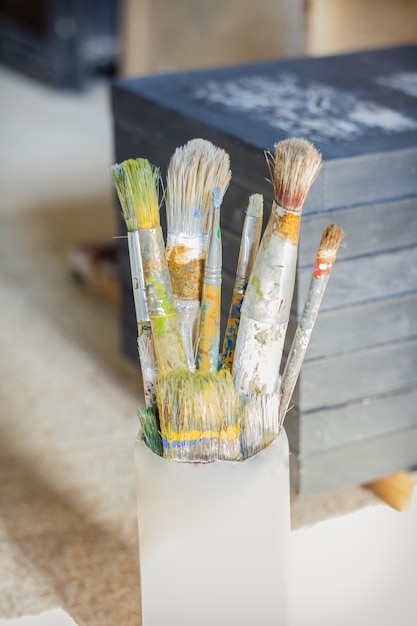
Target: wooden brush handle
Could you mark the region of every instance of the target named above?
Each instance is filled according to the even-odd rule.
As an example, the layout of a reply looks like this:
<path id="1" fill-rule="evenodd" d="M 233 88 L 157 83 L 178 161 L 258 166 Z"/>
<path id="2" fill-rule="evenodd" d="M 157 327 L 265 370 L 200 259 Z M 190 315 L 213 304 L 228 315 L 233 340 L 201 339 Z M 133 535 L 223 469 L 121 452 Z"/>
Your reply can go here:
<path id="1" fill-rule="evenodd" d="M 203 290 L 201 308 L 200 335 L 197 359 L 197 366 L 198 370 L 204 373 L 218 371 L 220 339 L 220 327 L 221 285 L 203 284 Z"/>

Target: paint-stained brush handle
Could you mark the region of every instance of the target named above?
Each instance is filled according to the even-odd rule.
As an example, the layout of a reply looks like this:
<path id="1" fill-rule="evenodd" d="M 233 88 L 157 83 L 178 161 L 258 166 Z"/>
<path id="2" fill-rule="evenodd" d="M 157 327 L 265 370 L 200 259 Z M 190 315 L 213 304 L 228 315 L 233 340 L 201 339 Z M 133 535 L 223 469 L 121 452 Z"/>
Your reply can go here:
<path id="1" fill-rule="evenodd" d="M 330 224 L 323 233 L 317 254 L 309 288 L 302 313 L 292 343 L 283 373 L 280 391 L 279 428 L 283 424 L 297 381 L 313 330 L 336 257 L 339 246 L 344 236 L 344 231 L 335 224 Z"/>
<path id="2" fill-rule="evenodd" d="M 137 322 L 138 332 L 137 342 L 144 389 L 144 394 L 145 404 L 147 408 L 152 408 L 156 407 L 156 387 L 159 375 L 150 321 Z"/>
<path id="3" fill-rule="evenodd" d="M 188 364 L 176 314 L 171 282 L 165 254 L 165 249 L 161 227 L 139 230 L 139 235 L 144 271 L 148 309 L 158 367 L 161 375 L 174 369 L 188 369 Z"/>
<path id="4" fill-rule="evenodd" d="M 263 196 L 260 194 L 254 194 L 249 197 L 249 202 L 243 226 L 236 274 L 235 283 L 233 291 L 231 304 L 222 349 L 222 355 L 220 361 L 220 367 L 232 371 L 236 343 L 240 320 L 242 302 L 245 294 L 249 278 L 252 271 L 259 245 L 262 227 L 263 207 Z"/>
<path id="5" fill-rule="evenodd" d="M 220 367 L 228 369 L 231 373 L 233 364 L 236 342 L 239 326 L 241 308 L 244 296 L 244 290 L 241 292 L 234 289 L 225 333 L 224 338 L 221 358 L 220 361 Z"/>
<path id="6" fill-rule="evenodd" d="M 220 207 L 222 196 L 220 188 L 216 187 L 213 193 L 213 201 L 214 211 L 212 227 L 205 269 L 201 305 L 200 332 L 197 356 L 197 369 L 204 373 L 217 371 L 219 363 L 220 333 L 221 303 L 221 295 L 222 247 L 220 225 Z"/>

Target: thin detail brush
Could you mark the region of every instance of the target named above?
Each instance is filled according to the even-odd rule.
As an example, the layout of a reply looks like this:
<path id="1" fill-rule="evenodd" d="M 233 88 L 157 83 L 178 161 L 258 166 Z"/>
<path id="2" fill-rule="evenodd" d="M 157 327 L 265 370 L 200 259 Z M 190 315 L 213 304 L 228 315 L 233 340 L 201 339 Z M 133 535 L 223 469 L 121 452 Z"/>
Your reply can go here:
<path id="1" fill-rule="evenodd" d="M 339 246 L 344 236 L 344 231 L 335 224 L 331 224 L 323 232 L 317 254 L 312 276 L 303 311 L 291 346 L 282 377 L 280 393 L 279 426 L 282 426 L 289 406 L 309 343 L 311 336 L 336 257 Z"/>
<path id="2" fill-rule="evenodd" d="M 170 277 L 165 254 L 165 249 L 160 219 L 157 190 L 160 178 L 159 170 L 151 165 L 146 159 L 132 159 L 125 162 L 125 168 L 135 195 L 136 200 L 134 205 L 141 251 L 148 309 L 156 355 L 159 371 L 161 375 L 173 369 L 187 369 L 188 365 L 176 315 Z"/>
<path id="3" fill-rule="evenodd" d="M 249 201 L 243 226 L 235 281 L 232 298 L 223 344 L 220 366 L 232 371 L 236 340 L 239 326 L 241 307 L 249 279 L 254 263 L 258 249 L 261 235 L 263 212 L 263 196 L 260 194 L 254 194 L 249 197 Z"/>
<path id="4" fill-rule="evenodd" d="M 217 371 L 219 363 L 220 331 L 221 303 L 222 261 L 222 247 L 220 223 L 220 208 L 222 200 L 222 192 L 219 186 L 213 190 L 213 216 L 212 229 L 205 267 L 201 304 L 201 310 L 200 331 L 197 358 L 197 369 L 204 373 Z"/>
<path id="5" fill-rule="evenodd" d="M 166 255 L 171 278 L 176 310 L 190 370 L 195 370 L 195 344 L 194 337 L 199 317 L 207 242 L 211 219 L 211 195 L 214 187 L 219 186 L 224 194 L 230 181 L 230 162 L 228 154 L 208 141 L 201 139 L 193 139 L 183 146 L 176 149 L 170 160 L 167 175 L 166 210 L 167 218 L 167 240 Z"/>
<path id="6" fill-rule="evenodd" d="M 124 163 L 112 165 L 112 181 L 117 192 L 128 233 L 128 246 L 135 308 L 138 334 L 137 339 L 139 358 L 143 379 L 145 403 L 148 408 L 156 405 L 155 386 L 159 375 L 152 335 L 146 297 L 145 284 L 136 216 L 135 211 L 135 204 L 136 198 L 128 175 L 126 171 Z"/>
<path id="7" fill-rule="evenodd" d="M 274 200 L 270 217 L 261 242 L 242 306 L 233 367 L 233 377 L 238 394 L 257 393 L 274 393 L 278 390 L 279 372 L 286 330 L 288 323 L 295 281 L 299 234 L 301 215 L 305 198 L 320 169 L 321 163 L 321 155 L 309 141 L 297 138 L 291 138 L 275 144 L 275 157 L 267 155 L 269 167 L 273 169 Z"/>

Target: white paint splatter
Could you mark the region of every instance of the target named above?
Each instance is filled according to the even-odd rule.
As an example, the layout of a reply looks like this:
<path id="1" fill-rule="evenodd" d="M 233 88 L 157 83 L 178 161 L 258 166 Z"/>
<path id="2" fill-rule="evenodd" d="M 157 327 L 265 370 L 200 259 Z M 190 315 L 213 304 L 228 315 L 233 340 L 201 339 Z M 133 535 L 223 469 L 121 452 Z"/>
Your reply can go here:
<path id="1" fill-rule="evenodd" d="M 413 97 L 417 97 L 417 72 L 400 72 L 392 75 L 378 77 L 375 82 L 378 84 L 385 86 L 404 93 Z"/>
<path id="2" fill-rule="evenodd" d="M 315 141 L 342 140 L 356 140 L 373 128 L 381 130 L 387 133 L 402 132 L 417 129 L 417 121 L 398 112 L 371 101 L 360 99 L 353 93 L 313 81 L 305 81 L 290 73 L 282 73 L 274 79 L 255 75 L 239 78 L 231 81 L 209 80 L 193 92 L 194 99 L 204 100 L 223 109 L 229 109 L 242 112 L 271 126 L 279 128 L 291 135 L 306 136 Z"/>

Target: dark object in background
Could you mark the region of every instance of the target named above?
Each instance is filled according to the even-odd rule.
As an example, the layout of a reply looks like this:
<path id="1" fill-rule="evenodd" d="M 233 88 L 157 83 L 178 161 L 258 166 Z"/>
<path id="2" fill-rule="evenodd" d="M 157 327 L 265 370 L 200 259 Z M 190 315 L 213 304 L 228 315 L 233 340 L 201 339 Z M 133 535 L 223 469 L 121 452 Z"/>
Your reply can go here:
<path id="1" fill-rule="evenodd" d="M 0 0 L 0 60 L 5 63 L 35 78 L 58 87 L 81 89 L 92 76 L 100 71 L 113 76 L 118 55 L 118 0 Z"/>
<path id="2" fill-rule="evenodd" d="M 297 492 L 308 495 L 361 484 L 417 465 L 417 85 L 417 47 L 413 46 L 319 58 L 297 59 L 116 81 L 112 89 L 116 148 L 115 161 L 141 156 L 159 166 L 165 177 L 168 161 L 176 147 L 195 137 L 202 137 L 225 149 L 231 157 L 232 180 L 222 208 L 223 268 L 223 325 L 231 299 L 242 225 L 249 194 L 264 193 L 266 220 L 272 201 L 272 186 L 264 180 L 269 176 L 262 151 L 288 136 L 301 136 L 312 141 L 323 154 L 324 167 L 307 198 L 303 213 L 296 286 L 286 347 L 287 352 L 303 306 L 321 233 L 328 224 L 335 221 L 346 232 L 304 363 L 291 410 L 285 422 L 291 449 L 291 484 Z M 136 331 L 127 247 L 124 240 L 119 240 L 119 264 L 122 287 L 122 326 L 124 351 L 136 360 Z"/>

